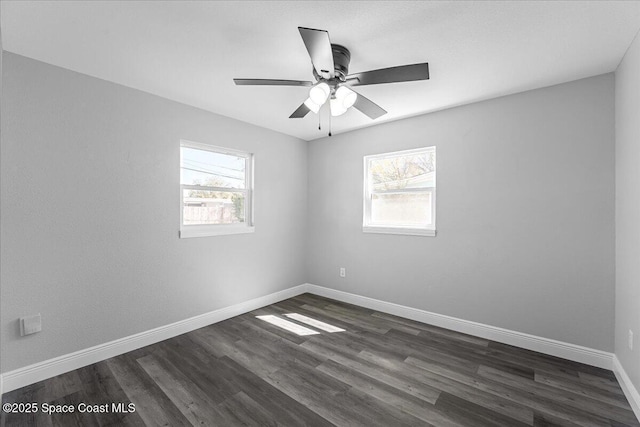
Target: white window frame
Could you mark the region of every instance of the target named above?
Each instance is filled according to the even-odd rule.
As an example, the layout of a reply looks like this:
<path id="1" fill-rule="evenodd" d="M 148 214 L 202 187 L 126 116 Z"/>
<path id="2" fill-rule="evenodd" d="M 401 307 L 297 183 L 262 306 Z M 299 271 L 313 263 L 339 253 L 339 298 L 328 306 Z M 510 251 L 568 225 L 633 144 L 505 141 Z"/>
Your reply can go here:
<path id="1" fill-rule="evenodd" d="M 180 214 L 180 219 L 179 238 L 203 237 L 249 233 L 255 232 L 254 217 L 253 184 L 254 162 L 254 154 L 238 150 L 184 140 L 180 140 L 180 160 L 179 167 L 182 168 L 182 147 L 196 149 L 245 158 L 245 189 L 235 189 L 195 185 L 189 185 L 180 183 L 180 196 L 179 200 Z M 245 197 L 245 222 L 232 224 L 206 224 L 184 225 L 183 220 L 183 194 L 185 189 L 190 189 L 208 191 L 228 192 L 243 193 Z"/>
<path id="2" fill-rule="evenodd" d="M 369 178 L 369 166 L 371 161 L 377 159 L 402 156 L 423 153 L 436 152 L 436 147 L 434 146 L 415 149 L 383 153 L 372 155 L 364 156 L 364 175 L 363 222 L 363 232 L 368 233 L 394 234 L 399 235 L 430 236 L 436 236 L 436 180 L 437 172 L 434 176 L 434 187 L 404 189 L 382 190 L 373 190 L 373 184 Z M 376 224 L 371 221 L 371 203 L 373 194 L 397 194 L 399 193 L 431 193 L 432 207 L 432 225 L 424 227 L 406 226 L 395 226 Z M 436 171 L 437 169 L 437 157 L 436 159 Z"/>

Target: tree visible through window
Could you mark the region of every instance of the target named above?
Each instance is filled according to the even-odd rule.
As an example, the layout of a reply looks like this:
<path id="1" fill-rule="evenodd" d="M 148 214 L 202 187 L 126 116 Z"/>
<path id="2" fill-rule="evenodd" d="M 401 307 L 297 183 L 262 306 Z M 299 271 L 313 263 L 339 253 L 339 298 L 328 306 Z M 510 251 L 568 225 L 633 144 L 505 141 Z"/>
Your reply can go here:
<path id="1" fill-rule="evenodd" d="M 181 202 L 181 236 L 188 237 L 194 231 L 196 235 L 225 234 L 232 232 L 244 232 L 239 228 L 250 228 L 251 188 L 251 154 L 228 149 L 208 146 L 182 141 L 181 146 Z"/>
<path id="2" fill-rule="evenodd" d="M 435 189 L 436 157 L 435 146 L 423 149 L 403 151 L 370 156 L 364 158 L 365 175 L 364 216 L 364 231 L 394 233 L 435 235 Z"/>

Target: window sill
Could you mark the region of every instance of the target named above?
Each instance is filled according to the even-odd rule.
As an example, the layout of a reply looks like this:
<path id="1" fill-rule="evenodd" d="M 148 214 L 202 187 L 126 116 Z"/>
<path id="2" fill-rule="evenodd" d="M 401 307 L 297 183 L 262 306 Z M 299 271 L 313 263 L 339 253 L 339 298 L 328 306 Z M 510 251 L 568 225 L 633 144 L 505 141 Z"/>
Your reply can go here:
<path id="1" fill-rule="evenodd" d="M 188 226 L 188 228 L 184 228 L 179 231 L 179 237 L 182 238 L 210 237 L 213 236 L 226 235 L 241 234 L 252 233 L 256 230 L 254 226 L 248 226 L 220 225 L 218 226 Z"/>
<path id="2" fill-rule="evenodd" d="M 436 237 L 436 230 L 432 230 L 417 228 L 393 227 L 364 226 L 363 227 L 363 232 L 366 233 L 391 234 L 398 235 L 410 235 L 415 236 Z"/>

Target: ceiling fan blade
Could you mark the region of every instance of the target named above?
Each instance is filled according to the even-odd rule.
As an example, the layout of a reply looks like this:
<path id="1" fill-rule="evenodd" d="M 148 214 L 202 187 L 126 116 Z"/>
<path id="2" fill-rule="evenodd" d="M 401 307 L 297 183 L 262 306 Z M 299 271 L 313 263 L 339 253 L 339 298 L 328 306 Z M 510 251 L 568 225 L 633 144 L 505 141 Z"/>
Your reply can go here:
<path id="1" fill-rule="evenodd" d="M 309 87 L 314 84 L 310 81 L 288 80 L 266 79 L 234 79 L 235 85 L 257 85 L 280 86 L 298 86 Z"/>
<path id="2" fill-rule="evenodd" d="M 369 117 L 374 120 L 378 118 L 387 113 L 388 112 L 370 100 L 359 93 L 356 92 L 358 96 L 355 103 L 354 103 L 353 107 L 357 109 Z"/>
<path id="3" fill-rule="evenodd" d="M 311 110 L 303 103 L 293 112 L 289 118 L 302 118 L 306 116 Z"/>
<path id="4" fill-rule="evenodd" d="M 377 84 L 424 80 L 429 79 L 429 70 L 428 63 L 419 63 L 410 65 L 400 66 L 387 68 L 352 74 L 347 76 L 351 86 L 370 85 Z"/>
<path id="5" fill-rule="evenodd" d="M 298 27 L 300 33 L 311 59 L 311 61 L 318 75 L 327 78 L 333 78 L 335 73 L 332 49 L 328 33 L 327 31 L 307 28 L 302 27 Z"/>

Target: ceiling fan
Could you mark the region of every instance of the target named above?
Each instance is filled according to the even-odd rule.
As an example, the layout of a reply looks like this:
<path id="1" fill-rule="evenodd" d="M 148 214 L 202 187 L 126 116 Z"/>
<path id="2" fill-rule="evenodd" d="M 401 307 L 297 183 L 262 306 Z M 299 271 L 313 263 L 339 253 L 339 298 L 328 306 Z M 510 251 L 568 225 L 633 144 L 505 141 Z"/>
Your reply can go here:
<path id="1" fill-rule="evenodd" d="M 346 47 L 331 43 L 327 31 L 302 27 L 298 27 L 301 36 L 310 56 L 313 67 L 313 73 L 316 83 L 310 81 L 263 79 L 234 79 L 235 85 L 301 86 L 310 88 L 308 98 L 291 114 L 290 118 L 303 118 L 311 111 L 317 114 L 322 106 L 329 100 L 331 115 L 336 116 L 343 114 L 352 106 L 372 119 L 376 119 L 387 113 L 384 109 L 351 88 L 357 86 L 423 80 L 429 79 L 429 70 L 428 63 L 421 63 L 387 68 L 351 74 L 348 74 L 350 59 L 350 52 Z"/>

